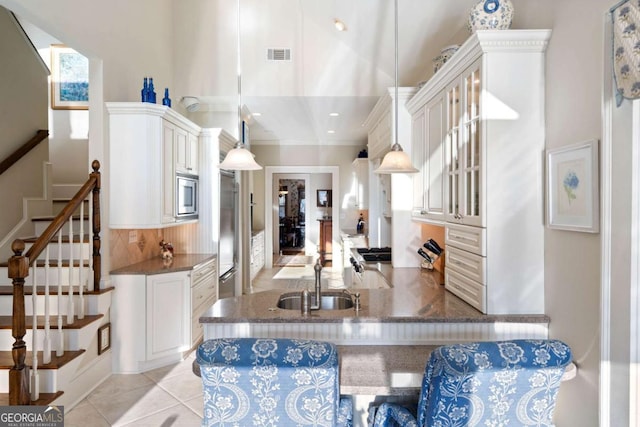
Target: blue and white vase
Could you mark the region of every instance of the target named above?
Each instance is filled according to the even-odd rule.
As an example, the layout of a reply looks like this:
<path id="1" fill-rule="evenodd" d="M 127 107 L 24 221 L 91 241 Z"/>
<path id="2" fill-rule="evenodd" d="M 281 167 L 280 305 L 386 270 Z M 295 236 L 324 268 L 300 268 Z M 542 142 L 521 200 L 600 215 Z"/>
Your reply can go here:
<path id="1" fill-rule="evenodd" d="M 488 30 L 492 29 L 503 30 L 511 28 L 514 10 L 511 0 L 479 0 L 471 10 L 469 16 L 468 24 L 467 28 L 471 34 L 478 30 Z"/>

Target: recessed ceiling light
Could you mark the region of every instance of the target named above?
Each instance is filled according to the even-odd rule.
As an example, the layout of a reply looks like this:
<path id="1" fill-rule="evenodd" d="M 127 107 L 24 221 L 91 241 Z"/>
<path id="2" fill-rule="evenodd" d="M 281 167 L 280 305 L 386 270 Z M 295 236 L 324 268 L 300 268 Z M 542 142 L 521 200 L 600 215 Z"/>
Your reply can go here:
<path id="1" fill-rule="evenodd" d="M 335 117 L 339 116 L 339 113 L 336 112 L 332 112 L 328 114 L 330 115 L 328 116 Z"/>
<path id="2" fill-rule="evenodd" d="M 335 19 L 334 22 L 334 24 L 337 30 L 343 32 L 341 31 L 346 31 L 346 25 L 341 20 L 337 19 Z"/>
<path id="3" fill-rule="evenodd" d="M 260 117 L 261 115 L 261 113 L 259 112 L 254 112 L 256 113 L 252 113 L 252 116 L 256 117 Z"/>
<path id="4" fill-rule="evenodd" d="M 335 130 L 328 130 L 327 133 L 331 134 L 335 134 Z"/>

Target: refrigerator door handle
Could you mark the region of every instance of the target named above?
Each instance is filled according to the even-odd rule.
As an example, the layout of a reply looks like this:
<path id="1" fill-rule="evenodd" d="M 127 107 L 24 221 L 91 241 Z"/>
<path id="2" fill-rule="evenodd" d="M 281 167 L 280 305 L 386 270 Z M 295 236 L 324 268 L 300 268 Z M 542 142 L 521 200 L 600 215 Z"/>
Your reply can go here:
<path id="1" fill-rule="evenodd" d="M 236 273 L 236 269 L 234 268 L 232 268 L 220 277 L 219 280 L 222 283 L 226 282 L 229 279 Z"/>

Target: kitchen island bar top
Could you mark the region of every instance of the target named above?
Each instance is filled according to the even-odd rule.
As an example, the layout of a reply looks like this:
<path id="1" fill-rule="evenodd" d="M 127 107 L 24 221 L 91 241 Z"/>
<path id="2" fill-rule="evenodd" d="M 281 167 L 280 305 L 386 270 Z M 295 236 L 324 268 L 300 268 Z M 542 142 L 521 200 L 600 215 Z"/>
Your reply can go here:
<path id="1" fill-rule="evenodd" d="M 115 275 L 121 274 L 128 275 L 148 275 L 159 274 L 190 270 L 197 266 L 214 258 L 216 254 L 175 254 L 173 259 L 167 260 L 158 257 L 122 267 L 111 271 L 110 274 Z"/>
<path id="2" fill-rule="evenodd" d="M 281 309 L 276 307 L 280 294 L 295 292 L 291 289 L 273 290 L 219 300 L 200 317 L 200 322 L 205 324 L 226 323 L 352 323 L 424 323 L 526 323 L 547 325 L 550 319 L 544 314 L 485 315 L 451 293 L 446 291 L 441 284 L 441 277 L 440 273 L 414 268 L 390 268 L 382 273 L 393 286 L 388 289 L 350 289 L 350 292 L 360 292 L 361 309 L 357 312 L 353 309 L 312 311 L 310 315 L 304 315 L 298 310 Z M 314 289 L 311 282 L 309 289 Z"/>

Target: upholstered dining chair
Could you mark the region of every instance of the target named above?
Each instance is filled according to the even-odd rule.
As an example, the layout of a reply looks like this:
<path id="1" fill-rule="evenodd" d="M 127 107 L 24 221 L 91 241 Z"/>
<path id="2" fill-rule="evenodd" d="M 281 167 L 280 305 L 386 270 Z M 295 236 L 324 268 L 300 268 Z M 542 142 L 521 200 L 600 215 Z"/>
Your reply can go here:
<path id="1" fill-rule="evenodd" d="M 350 398 L 340 398 L 338 356 L 336 346 L 330 343 L 310 340 L 240 338 L 236 339 L 210 339 L 199 345 L 196 358 L 203 384 L 204 406 L 202 426 L 352 426 L 352 402 Z"/>
<path id="2" fill-rule="evenodd" d="M 552 420 L 558 391 L 566 366 L 572 361 L 571 349 L 563 342 L 556 340 L 511 340 L 496 342 L 475 342 L 438 347 L 432 352 L 425 368 L 421 391 L 417 406 L 414 410 L 396 404 L 384 403 L 371 411 L 369 421 L 374 427 L 391 426 L 419 427 L 446 426 L 553 426 Z"/>

